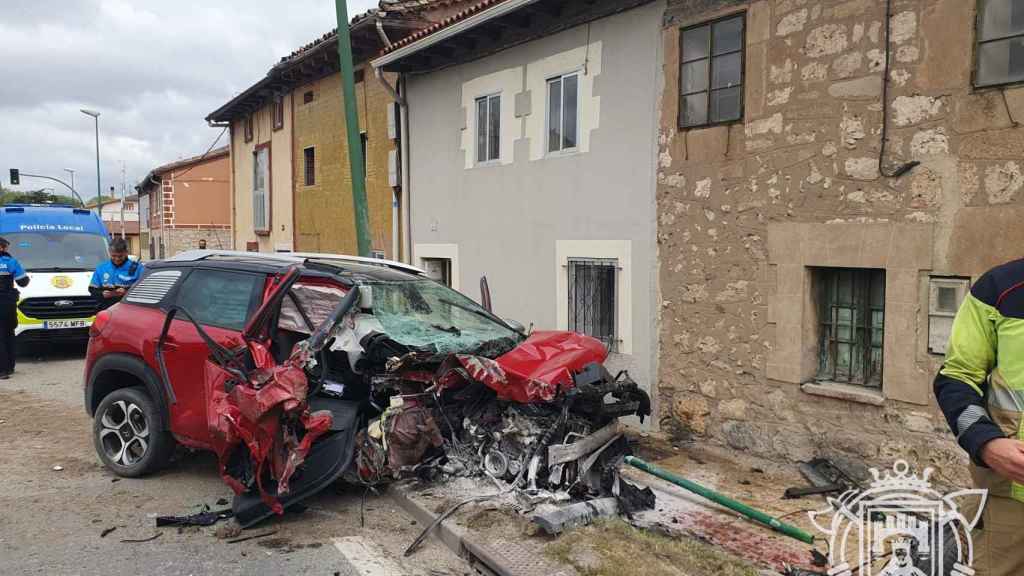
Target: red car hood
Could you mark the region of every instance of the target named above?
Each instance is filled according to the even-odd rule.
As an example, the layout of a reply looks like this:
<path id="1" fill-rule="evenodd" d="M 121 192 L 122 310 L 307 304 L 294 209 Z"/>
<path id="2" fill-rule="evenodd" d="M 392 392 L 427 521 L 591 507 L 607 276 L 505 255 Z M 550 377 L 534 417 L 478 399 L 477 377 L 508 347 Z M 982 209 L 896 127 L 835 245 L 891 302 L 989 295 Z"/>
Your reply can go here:
<path id="1" fill-rule="evenodd" d="M 591 337 L 571 332 L 557 331 L 539 331 L 532 334 L 516 348 L 494 360 L 478 356 L 458 355 L 458 360 L 473 378 L 485 384 L 496 391 L 501 399 L 524 403 L 552 401 L 560 391 L 571 389 L 574 385 L 573 373 L 579 372 L 587 365 L 594 362 L 603 363 L 608 354 L 605 345 Z"/>

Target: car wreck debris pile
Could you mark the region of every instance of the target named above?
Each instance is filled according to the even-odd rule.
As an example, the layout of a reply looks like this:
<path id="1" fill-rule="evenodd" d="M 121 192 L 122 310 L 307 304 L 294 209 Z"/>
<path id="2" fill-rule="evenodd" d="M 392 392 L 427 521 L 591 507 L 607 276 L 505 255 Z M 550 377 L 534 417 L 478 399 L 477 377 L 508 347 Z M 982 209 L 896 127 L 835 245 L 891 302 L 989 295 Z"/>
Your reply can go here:
<path id="1" fill-rule="evenodd" d="M 429 280 L 399 281 L 343 277 L 336 268 L 324 266 L 323 277 L 310 277 L 308 261 L 301 275 L 296 268 L 278 278 L 274 291 L 246 327 L 244 346 L 228 350 L 204 335 L 211 352 L 207 367 L 212 407 L 208 424 L 220 441 L 217 447 L 222 477 L 236 492 L 233 508 L 240 525 L 249 526 L 286 509 L 338 480 L 374 487 L 404 478 L 438 481 L 454 477 L 485 477 L 527 503 L 581 501 L 613 497 L 621 514 L 653 506 L 654 494 L 628 484 L 617 471 L 630 446 L 618 427 L 619 417 L 650 415 L 650 397 L 624 372 L 613 376 L 603 365 L 609 349 L 595 338 L 565 332 L 522 333 L 460 294 Z"/>

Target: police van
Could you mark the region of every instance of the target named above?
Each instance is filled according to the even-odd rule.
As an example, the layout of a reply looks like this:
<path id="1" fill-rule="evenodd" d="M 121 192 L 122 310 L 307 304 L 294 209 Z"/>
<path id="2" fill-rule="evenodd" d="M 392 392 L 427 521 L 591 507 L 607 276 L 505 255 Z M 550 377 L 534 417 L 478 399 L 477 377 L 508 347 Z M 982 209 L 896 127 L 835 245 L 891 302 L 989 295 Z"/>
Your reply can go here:
<path id="1" fill-rule="evenodd" d="M 97 301 L 88 291 L 92 274 L 98 265 L 108 259 L 108 232 L 98 214 L 92 211 L 65 205 L 31 205 L 9 204 L 0 208 L 0 235 L 10 242 L 9 251 L 21 264 L 31 278 L 30 285 L 20 289 L 16 335 L 21 339 L 38 339 L 47 340 L 88 338 L 88 329 L 97 311 Z"/>

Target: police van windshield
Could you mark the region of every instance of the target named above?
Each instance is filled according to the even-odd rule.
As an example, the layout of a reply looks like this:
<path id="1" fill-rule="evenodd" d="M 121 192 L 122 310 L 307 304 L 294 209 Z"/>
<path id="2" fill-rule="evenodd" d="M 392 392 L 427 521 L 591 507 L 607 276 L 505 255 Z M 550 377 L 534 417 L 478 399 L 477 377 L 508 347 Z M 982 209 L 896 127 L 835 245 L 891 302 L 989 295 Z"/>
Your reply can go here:
<path id="1" fill-rule="evenodd" d="M 32 272 L 55 271 L 53 272 L 91 271 L 109 257 L 106 238 L 102 235 L 74 232 L 20 232 L 2 234 L 10 243 L 9 251 L 21 264 L 26 271 Z"/>

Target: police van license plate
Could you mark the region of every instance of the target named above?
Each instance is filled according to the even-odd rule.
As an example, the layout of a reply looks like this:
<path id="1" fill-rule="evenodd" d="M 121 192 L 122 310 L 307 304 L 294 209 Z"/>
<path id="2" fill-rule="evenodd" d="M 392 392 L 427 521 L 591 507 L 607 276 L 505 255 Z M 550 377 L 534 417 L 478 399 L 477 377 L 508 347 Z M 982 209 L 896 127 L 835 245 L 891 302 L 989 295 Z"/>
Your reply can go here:
<path id="1" fill-rule="evenodd" d="M 59 320 L 52 320 L 44 321 L 44 329 L 59 329 L 82 328 L 87 327 L 89 324 L 88 320 L 82 319 L 68 320 L 63 319 Z"/>

